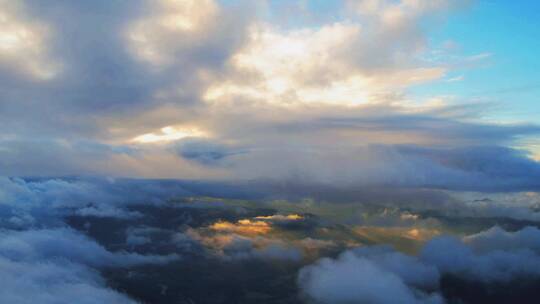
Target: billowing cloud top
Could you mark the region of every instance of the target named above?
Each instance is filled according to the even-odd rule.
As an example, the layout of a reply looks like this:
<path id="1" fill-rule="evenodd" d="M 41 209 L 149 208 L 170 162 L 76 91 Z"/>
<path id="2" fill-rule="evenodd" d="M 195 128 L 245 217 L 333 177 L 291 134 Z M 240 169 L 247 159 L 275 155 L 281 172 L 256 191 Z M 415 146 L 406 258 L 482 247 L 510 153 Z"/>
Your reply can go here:
<path id="1" fill-rule="evenodd" d="M 275 2 L 167 0 L 106 1 L 27 1 L 0 1 L 0 167 L 5 176 L 99 175 L 135 177 L 238 180 L 259 179 L 338 185 L 392 185 L 489 191 L 537 190 L 540 186 L 540 166 L 535 160 L 534 138 L 540 131 L 540 126 L 503 117 L 500 113 L 486 113 L 484 109 L 498 102 L 492 95 L 468 97 L 450 89 L 445 93 L 429 89 L 468 81 L 464 75 L 491 64 L 491 50 L 468 52 L 465 41 L 453 41 L 454 37 L 435 38 L 448 24 L 446 18 L 469 11 L 475 4 L 468 1 L 374 0 L 344 0 L 327 7 L 314 0 L 289 5 L 293 19 L 277 17 L 283 8 Z"/>

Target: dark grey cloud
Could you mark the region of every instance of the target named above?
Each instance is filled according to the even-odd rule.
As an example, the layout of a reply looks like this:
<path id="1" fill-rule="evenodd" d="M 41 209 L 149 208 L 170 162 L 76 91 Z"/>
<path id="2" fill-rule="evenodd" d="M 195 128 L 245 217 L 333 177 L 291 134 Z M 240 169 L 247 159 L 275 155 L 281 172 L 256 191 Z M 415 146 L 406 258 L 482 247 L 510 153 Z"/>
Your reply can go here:
<path id="1" fill-rule="evenodd" d="M 74 214 L 107 217 L 114 217 L 137 216 L 137 212 L 126 210 L 125 206 L 144 205 L 151 205 L 164 206 L 169 200 L 195 196 L 211 196 L 227 198 L 263 198 L 262 189 L 258 190 L 256 185 L 252 187 L 227 183 L 192 181 L 162 180 L 148 180 L 81 177 L 65 178 L 14 178 L 0 177 L 0 200 L 3 208 L 22 212 L 26 214 L 38 217 L 42 221 L 60 216 Z"/>
<path id="2" fill-rule="evenodd" d="M 524 229 L 514 232 L 509 232 L 496 226 L 486 231 L 470 236 L 465 239 L 465 242 L 477 252 L 487 252 L 495 250 L 512 250 L 529 249 L 537 253 L 540 253 L 540 232 L 538 228 L 532 227 L 525 227 Z"/>
<path id="3" fill-rule="evenodd" d="M 465 190 L 510 191 L 517 191 L 536 190 L 539 186 L 536 181 L 540 175 L 540 167 L 538 163 L 530 158 L 526 151 L 499 146 L 474 146 L 455 148 L 401 146 L 396 148 L 401 153 L 414 159 L 418 157 L 420 161 L 448 171 L 448 176 L 455 176 L 455 180 L 440 178 L 427 178 L 432 182 L 426 181 L 424 185 L 429 187 L 431 183 L 442 188 Z M 459 174 L 463 176 L 464 180 L 459 181 Z"/>
<path id="4" fill-rule="evenodd" d="M 361 131 L 380 131 L 378 132 L 399 131 L 402 133 L 412 132 L 416 134 L 422 134 L 434 138 L 445 139 L 448 143 L 461 144 L 476 144 L 474 145 L 505 143 L 520 136 L 529 135 L 537 135 L 540 131 L 540 127 L 534 124 L 502 125 L 468 122 L 456 119 L 465 108 L 454 114 L 449 117 L 437 115 L 437 111 L 431 111 L 427 113 L 419 114 L 401 114 L 391 112 L 384 115 L 377 113 L 369 116 L 361 117 L 340 118 L 324 117 L 297 126 L 298 130 L 315 128 L 324 129 L 328 128 L 335 129 L 345 129 Z M 292 128 L 294 131 L 294 124 L 283 128 Z"/>
<path id="5" fill-rule="evenodd" d="M 465 191 L 503 192 L 510 191 L 535 191 L 539 189 L 540 165 L 530 157 L 527 151 L 495 145 L 454 146 L 426 145 L 392 145 L 382 144 L 351 146 L 347 145 L 335 147 L 275 147 L 252 147 L 242 152 L 226 149 L 220 145 L 209 144 L 203 146 L 187 146 L 180 149 L 183 157 L 218 167 L 226 166 L 242 178 L 275 180 L 281 183 L 302 184 L 316 184 L 339 187 L 391 186 L 442 189 Z"/>
<path id="6" fill-rule="evenodd" d="M 205 165 L 215 165 L 226 164 L 226 159 L 231 156 L 246 153 L 248 153 L 248 151 L 239 147 L 211 141 L 207 140 L 188 140 L 183 140 L 175 147 L 181 157 L 201 163 Z"/>

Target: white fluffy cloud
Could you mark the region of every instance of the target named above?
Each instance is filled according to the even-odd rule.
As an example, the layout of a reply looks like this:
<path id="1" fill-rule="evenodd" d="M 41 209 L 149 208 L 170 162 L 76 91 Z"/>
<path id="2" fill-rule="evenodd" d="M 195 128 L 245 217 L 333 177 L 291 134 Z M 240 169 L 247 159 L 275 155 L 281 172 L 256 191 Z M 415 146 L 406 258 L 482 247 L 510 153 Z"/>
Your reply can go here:
<path id="1" fill-rule="evenodd" d="M 106 303 L 136 303 L 125 295 L 108 288 L 98 271 L 103 268 L 126 267 L 145 264 L 165 264 L 179 259 L 179 255 L 145 255 L 129 252 L 112 252 L 81 233 L 65 226 L 62 216 L 72 214 L 122 218 L 135 215 L 122 208 L 121 200 L 128 199 L 127 193 L 120 190 L 120 195 L 107 187 L 107 182 L 72 180 L 37 180 L 32 182 L 21 179 L 0 178 L 0 210 L 3 219 L 0 223 L 0 282 L 4 287 L 0 292 L 0 303 L 85 303 L 89 304 Z M 91 207 L 87 207 L 88 202 L 97 202 Z"/>
<path id="2" fill-rule="evenodd" d="M 437 238 L 426 244 L 422 252 L 422 259 L 427 262 L 436 266 L 441 272 L 450 273 L 467 278 L 487 282 L 507 282 L 516 278 L 533 276 L 534 277 L 540 276 L 540 229 L 528 227 L 516 232 L 507 232 L 499 228 L 495 227 L 489 230 L 465 238 L 464 242 L 448 237 Z"/>
<path id="3" fill-rule="evenodd" d="M 48 229 L 13 231 L 3 231 L 0 236 L 0 281 L 4 287 L 0 293 L 0 301 L 6 303 L 89 303 L 135 303 L 134 301 L 116 291 L 107 288 L 103 279 L 96 270 L 101 267 L 126 267 L 144 264 L 160 264 L 169 262 L 177 259 L 177 255 L 163 256 L 147 256 L 131 253 L 112 253 L 88 238 L 70 229 L 64 228 Z"/>
<path id="4" fill-rule="evenodd" d="M 336 259 L 325 258 L 312 265 L 303 268 L 299 273 L 298 280 L 302 292 L 317 303 L 394 303 L 398 298 L 401 303 L 442 303 L 443 299 L 438 293 L 440 278 L 445 275 L 450 274 L 467 281 L 475 281 L 485 283 L 506 283 L 514 280 L 536 278 L 540 277 L 540 230 L 531 226 L 512 233 L 495 227 L 485 231 L 459 239 L 447 236 L 437 237 L 427 243 L 418 257 L 405 255 L 386 247 L 362 247 L 344 252 Z"/>
<path id="5" fill-rule="evenodd" d="M 215 105 L 240 99 L 245 102 L 264 103 L 280 106 L 304 106 L 308 104 L 345 105 L 350 106 L 380 101 L 380 96 L 398 92 L 411 85 L 438 79 L 444 76 L 446 70 L 444 66 L 421 61 L 420 55 L 426 50 L 425 34 L 420 25 L 423 18 L 432 13 L 451 9 L 454 5 L 449 1 L 437 1 L 429 4 L 421 1 L 401 1 L 396 4 L 384 1 L 360 1 L 351 4 L 361 17 L 355 15 L 349 20 L 325 24 L 315 28 L 304 28 L 282 29 L 274 25 L 262 23 L 253 25 L 250 29 L 248 42 L 230 58 L 229 64 L 233 72 L 209 87 L 205 94 L 205 99 Z"/>
<path id="6" fill-rule="evenodd" d="M 319 261 L 315 264 L 304 268 L 299 273 L 298 282 L 303 292 L 311 299 L 318 303 L 394 303 L 398 301 L 402 303 L 443 303 L 442 298 L 436 294 L 431 295 L 415 289 L 413 285 L 432 285 L 438 278 L 438 272 L 432 266 L 428 266 L 413 258 L 397 253 L 386 250 L 377 250 L 377 255 L 363 256 L 361 252 L 347 251 L 334 260 L 326 258 Z"/>
<path id="7" fill-rule="evenodd" d="M 106 287 L 102 278 L 93 270 L 82 265 L 63 261 L 59 263 L 41 260 L 20 262 L 0 257 L 0 271 L 1 277 L 0 282 L 3 287 L 0 291 L 0 301 L 4 303 L 10 303 L 29 304 L 33 303 L 56 304 L 80 303 L 89 304 L 107 303 L 118 304 L 137 303 L 128 297 Z"/>

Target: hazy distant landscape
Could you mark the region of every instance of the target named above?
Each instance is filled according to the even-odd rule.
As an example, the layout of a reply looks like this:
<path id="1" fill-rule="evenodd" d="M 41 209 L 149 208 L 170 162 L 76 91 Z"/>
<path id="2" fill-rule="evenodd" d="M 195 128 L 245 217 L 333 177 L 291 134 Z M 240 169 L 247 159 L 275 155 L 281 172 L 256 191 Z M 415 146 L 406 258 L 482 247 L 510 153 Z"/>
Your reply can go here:
<path id="1" fill-rule="evenodd" d="M 479 198 L 449 191 L 404 188 L 355 190 L 352 194 L 347 189 L 323 188 L 324 197 L 307 197 L 305 193 L 281 190 L 274 185 L 111 179 L 40 179 L 2 179 L 2 237 L 0 244 L 4 290 L 2 298 L 24 303 L 30 291 L 32 299 L 45 302 L 49 300 L 122 303 L 134 302 L 149 303 L 283 303 L 372 301 L 376 302 L 393 301 L 396 293 L 404 302 L 471 303 L 482 301 L 504 303 L 518 299 L 523 303 L 534 303 L 538 293 L 540 266 L 540 241 L 538 197 L 525 194 L 528 204 L 516 204 L 521 195 L 515 195 L 513 203 L 494 194 Z M 92 296 L 79 299 L 79 291 Z"/>

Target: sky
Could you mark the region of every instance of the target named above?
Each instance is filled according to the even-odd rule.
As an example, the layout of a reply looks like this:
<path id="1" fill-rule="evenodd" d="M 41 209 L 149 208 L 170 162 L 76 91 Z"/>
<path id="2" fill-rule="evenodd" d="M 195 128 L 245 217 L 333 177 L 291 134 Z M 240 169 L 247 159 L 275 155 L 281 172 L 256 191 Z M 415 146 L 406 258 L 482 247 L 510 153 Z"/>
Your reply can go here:
<path id="1" fill-rule="evenodd" d="M 535 121 L 538 116 L 538 106 L 536 102 L 538 94 L 538 68 L 538 62 L 534 55 L 539 46 L 535 32 L 538 3 L 532 1 L 517 3 L 513 3 L 505 1 L 479 1 L 469 11 L 451 16 L 445 26 L 431 38 L 435 43 L 449 39 L 458 41 L 462 50 L 467 52 L 484 53 L 491 57 L 490 62 L 481 68 L 463 72 L 463 81 L 467 75 L 467 80 L 460 83 L 455 87 L 446 89 L 451 92 L 466 97 L 492 98 L 503 105 L 494 115 L 497 119 L 504 121 Z M 440 85 L 439 90 L 444 89 Z"/>
<path id="2" fill-rule="evenodd" d="M 446 0 L 97 0 L 0 0 L 0 286 L 0 303 L 28 304 L 101 303 L 285 303 L 289 304 L 406 303 L 418 304 L 469 303 L 537 303 L 540 296 L 540 68 L 539 5 L 538 1 Z"/>
<path id="3" fill-rule="evenodd" d="M 241 1 L 231 0 L 177 1 L 173 0 L 147 1 L 80 1 L 1 1 L 0 60 L 1 94 L 0 113 L 0 164 L 6 176 L 95 176 L 213 180 L 286 180 L 328 184 L 390 184 L 486 190 L 524 190 L 537 189 L 540 152 L 538 142 L 538 74 L 537 3 L 533 1 L 382 1 Z"/>

